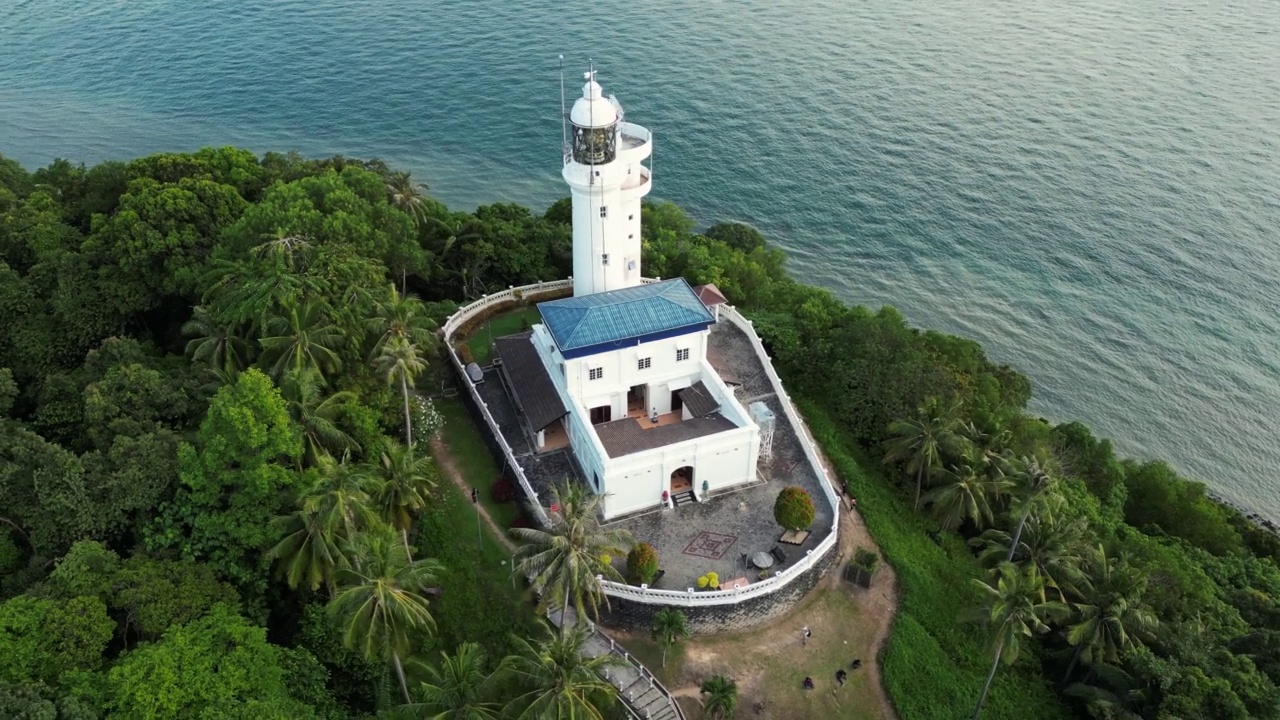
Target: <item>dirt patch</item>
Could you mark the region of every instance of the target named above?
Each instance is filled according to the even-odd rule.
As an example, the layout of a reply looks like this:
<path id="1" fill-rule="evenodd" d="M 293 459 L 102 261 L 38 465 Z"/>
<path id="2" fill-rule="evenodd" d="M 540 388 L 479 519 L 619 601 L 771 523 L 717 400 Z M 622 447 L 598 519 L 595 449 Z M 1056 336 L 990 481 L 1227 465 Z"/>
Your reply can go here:
<path id="1" fill-rule="evenodd" d="M 450 453 L 446 444 L 437 436 L 429 439 L 429 445 L 432 454 L 441 469 L 443 475 L 455 484 L 466 498 L 470 496 L 471 488 L 464 479 L 455 460 Z M 483 521 L 489 528 L 493 536 L 499 540 L 508 550 L 513 551 L 517 548 L 516 544 L 508 537 L 506 532 L 495 522 L 483 504 L 476 503 L 476 507 Z"/>

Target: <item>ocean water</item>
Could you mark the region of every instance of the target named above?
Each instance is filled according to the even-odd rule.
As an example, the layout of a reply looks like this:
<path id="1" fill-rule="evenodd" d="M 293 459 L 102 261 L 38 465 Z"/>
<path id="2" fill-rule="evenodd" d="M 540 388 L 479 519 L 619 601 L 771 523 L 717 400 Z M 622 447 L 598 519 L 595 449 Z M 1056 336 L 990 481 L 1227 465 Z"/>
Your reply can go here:
<path id="1" fill-rule="evenodd" d="M 509 200 L 540 207 L 560 197 L 558 55 L 564 54 L 571 98 L 589 59 L 633 120 L 655 131 L 654 196 L 679 202 L 703 224 L 732 219 L 755 224 L 791 254 L 793 272 L 854 302 L 898 305 L 916 324 L 968 335 L 1033 378 L 1034 410 L 1054 420 L 1081 419 L 1133 456 L 1163 458 L 1231 500 L 1280 519 L 1280 289 L 1280 7 L 1261 1 L 1146 0 L 1033 3 L 992 0 L 764 0 L 606 3 L 577 0 L 270 0 L 0 0 L 0 151 L 34 168 L 59 155 L 88 162 L 211 145 L 378 157 L 412 171 L 451 206 Z"/>

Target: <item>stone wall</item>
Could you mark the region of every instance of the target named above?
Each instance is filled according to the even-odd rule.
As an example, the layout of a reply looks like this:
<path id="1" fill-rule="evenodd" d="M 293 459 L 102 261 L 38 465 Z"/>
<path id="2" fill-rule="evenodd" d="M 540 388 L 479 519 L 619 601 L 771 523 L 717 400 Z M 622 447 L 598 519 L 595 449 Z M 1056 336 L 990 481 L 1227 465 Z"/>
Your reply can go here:
<path id="1" fill-rule="evenodd" d="M 610 608 L 601 607 L 599 622 L 609 627 L 647 632 L 651 626 L 654 614 L 663 609 L 674 608 L 685 613 L 691 633 L 709 633 L 743 629 L 764 623 L 787 613 L 809 594 L 835 565 L 840 555 L 838 548 L 833 548 L 809 570 L 778 591 L 737 603 L 727 603 L 722 605 L 677 607 L 670 605 L 650 604 L 616 598 L 609 598 Z"/>

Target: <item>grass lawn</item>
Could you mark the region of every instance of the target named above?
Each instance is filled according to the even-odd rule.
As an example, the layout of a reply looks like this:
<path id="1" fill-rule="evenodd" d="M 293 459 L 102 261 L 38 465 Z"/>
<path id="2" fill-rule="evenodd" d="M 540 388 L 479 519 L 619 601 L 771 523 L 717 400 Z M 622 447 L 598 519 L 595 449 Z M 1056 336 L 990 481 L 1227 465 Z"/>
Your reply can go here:
<path id="1" fill-rule="evenodd" d="M 526 321 L 530 326 L 540 321 L 540 315 L 534 306 L 515 310 L 494 317 L 484 324 L 478 327 L 465 342 L 472 354 L 473 360 L 482 367 L 490 363 L 490 348 L 492 340 L 524 330 Z"/>
<path id="2" fill-rule="evenodd" d="M 440 576 L 441 595 L 430 602 L 439 632 L 440 646 L 451 650 L 462 641 L 477 641 L 487 650 L 490 658 L 499 658 L 511 651 L 510 638 L 512 634 L 527 636 L 535 623 L 535 615 L 522 582 L 512 580 L 510 552 L 482 525 L 478 531 L 476 511 L 469 499 L 451 482 L 441 482 L 433 495 L 435 502 L 420 515 L 416 558 L 433 557 L 444 566 Z"/>
<path id="3" fill-rule="evenodd" d="M 493 519 L 505 530 L 521 515 L 517 502 L 499 503 L 493 500 L 490 491 L 490 486 L 499 475 L 500 470 L 463 402 L 456 398 L 438 398 L 434 405 L 444 418 L 444 424 L 440 432 L 440 437 L 467 483 L 478 490 L 478 497 Z"/>

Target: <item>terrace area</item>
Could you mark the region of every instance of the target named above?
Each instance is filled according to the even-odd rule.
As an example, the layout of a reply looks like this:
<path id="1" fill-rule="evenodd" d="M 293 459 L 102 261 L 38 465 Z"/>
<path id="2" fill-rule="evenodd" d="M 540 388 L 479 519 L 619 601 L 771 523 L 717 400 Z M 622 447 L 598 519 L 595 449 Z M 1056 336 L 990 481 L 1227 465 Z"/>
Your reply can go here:
<path id="1" fill-rule="evenodd" d="M 723 585 L 735 580 L 740 587 L 759 581 L 761 571 L 750 562 L 753 555 L 778 547 L 786 557 L 768 569 L 775 574 L 800 561 L 808 550 L 814 549 L 832 532 L 833 512 L 821 484 L 825 481 L 805 456 L 798 430 L 789 421 L 763 363 L 747 334 L 733 323 L 723 319 L 711 327 L 708 356 L 717 373 L 734 387 L 736 399 L 744 406 L 763 401 L 776 416 L 772 441 L 767 453 L 762 449 L 757 483 L 712 494 L 701 502 L 682 504 L 673 509 L 659 508 L 613 521 L 608 526 L 629 529 L 638 541 L 648 542 L 657 549 L 663 574 L 650 587 L 683 592 L 696 586 L 697 578 L 714 570 Z M 565 477 L 585 482 L 568 447 L 538 453 L 520 420 L 512 389 L 506 386 L 497 368 L 484 367 L 484 382 L 476 387 L 534 491 L 542 498 L 551 485 Z M 611 457 L 734 428 L 733 423 L 716 413 L 687 420 L 661 417 L 655 426 L 640 411 L 640 417 L 629 417 L 594 426 Z M 808 491 L 817 510 L 810 534 L 799 544 L 779 543 L 783 530 L 773 518 L 773 506 L 780 489 L 794 484 Z M 617 558 L 618 569 L 625 571 L 625 558 Z M 666 438 L 667 433 L 679 433 L 680 437 Z"/>

